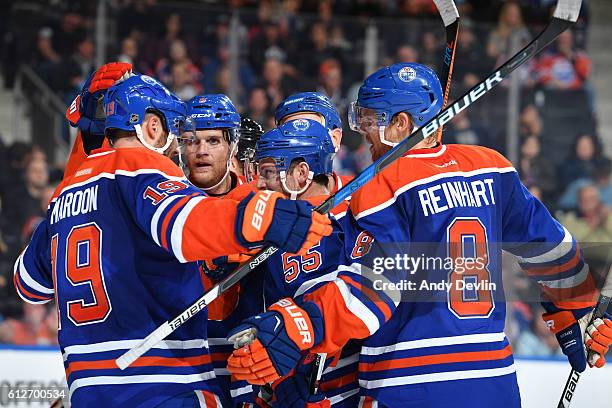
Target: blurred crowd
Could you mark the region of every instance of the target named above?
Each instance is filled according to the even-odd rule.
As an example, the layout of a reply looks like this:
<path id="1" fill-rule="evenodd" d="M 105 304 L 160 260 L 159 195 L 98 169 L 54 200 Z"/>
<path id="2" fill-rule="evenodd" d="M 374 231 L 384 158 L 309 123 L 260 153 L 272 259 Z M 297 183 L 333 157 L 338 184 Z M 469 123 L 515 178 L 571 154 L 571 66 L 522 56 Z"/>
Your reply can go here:
<path id="1" fill-rule="evenodd" d="M 353 100 L 364 76 L 366 28 L 376 26 L 378 39 L 377 60 L 381 66 L 400 61 L 416 61 L 441 69 L 444 32 L 432 0 L 379 0 L 359 1 L 337 0 L 247 0 L 182 2 L 180 6 L 154 0 L 109 0 L 106 59 L 132 63 L 137 71 L 157 77 L 185 100 L 202 93 L 234 93 L 234 102 L 239 110 L 268 128 L 273 127 L 273 110 L 278 103 L 293 92 L 317 90 L 329 96 L 345 119 L 348 104 Z M 520 154 L 515 166 L 525 184 L 581 242 L 612 243 L 612 216 L 608 216 L 612 203 L 611 164 L 598 137 L 594 104 L 594 92 L 589 81 L 591 63 L 587 48 L 589 12 L 584 3 L 580 19 L 572 31 L 566 31 L 541 55 L 517 72 L 521 88 L 519 124 Z M 0 6 L 3 35 L 2 53 L 4 86 L 12 88 L 19 63 L 29 64 L 68 106 L 95 67 L 95 19 L 97 2 L 57 1 L 7 1 Z M 0 138 L 0 337 L 0 342 L 23 344 L 55 343 L 55 317 L 53 307 L 25 305 L 17 299 L 12 286 L 12 263 L 42 217 L 62 169 L 49 163 L 39 147 L 18 142 L 6 147 Z M 548 20 L 556 0 L 487 1 L 481 0 L 456 0 L 462 18 L 451 98 L 459 96 L 530 41 Z M 502 86 L 480 103 L 463 112 L 445 129 L 444 143 L 480 144 L 506 153 L 507 84 Z M 509 308 L 509 334 L 518 355 L 555 355 L 561 353 L 539 316 L 542 310 L 531 294 L 535 286 L 510 267 L 510 288 L 531 302 L 513 302 Z M 359 135 L 346 128 L 342 148 L 335 162 L 337 173 L 354 175 L 369 164 L 369 156 Z M 605 268 L 610 251 L 601 245 L 590 245 L 589 262 L 597 268 Z M 238 64 L 232 73 L 231 50 L 239 52 Z"/>

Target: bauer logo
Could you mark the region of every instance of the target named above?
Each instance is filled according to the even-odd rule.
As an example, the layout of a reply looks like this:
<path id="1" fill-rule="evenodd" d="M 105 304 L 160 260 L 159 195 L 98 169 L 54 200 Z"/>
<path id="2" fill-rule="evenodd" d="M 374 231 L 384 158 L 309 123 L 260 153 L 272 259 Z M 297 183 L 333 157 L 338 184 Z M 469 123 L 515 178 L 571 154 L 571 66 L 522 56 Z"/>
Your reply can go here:
<path id="1" fill-rule="evenodd" d="M 293 126 L 296 130 L 304 131 L 308 129 L 310 125 L 309 124 L 307 120 L 303 119 L 297 119 L 292 122 Z"/>
<path id="2" fill-rule="evenodd" d="M 398 78 L 404 82 L 409 82 L 415 79 L 416 77 L 416 72 L 413 68 L 409 67 L 404 67 L 398 71 Z"/>

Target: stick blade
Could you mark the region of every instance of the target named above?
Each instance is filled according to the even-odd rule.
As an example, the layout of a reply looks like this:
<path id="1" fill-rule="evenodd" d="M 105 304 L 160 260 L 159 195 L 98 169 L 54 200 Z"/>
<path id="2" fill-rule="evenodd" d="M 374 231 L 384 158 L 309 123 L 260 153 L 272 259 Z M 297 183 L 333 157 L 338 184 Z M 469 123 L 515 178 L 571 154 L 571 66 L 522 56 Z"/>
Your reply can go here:
<path id="1" fill-rule="evenodd" d="M 440 14 L 442 19 L 445 26 L 446 27 L 450 25 L 454 22 L 459 18 L 459 14 L 455 4 L 453 0 L 433 0 Z"/>
<path id="2" fill-rule="evenodd" d="M 559 0 L 553 16 L 560 19 L 569 21 L 576 22 L 578 18 L 580 12 L 582 0 Z"/>

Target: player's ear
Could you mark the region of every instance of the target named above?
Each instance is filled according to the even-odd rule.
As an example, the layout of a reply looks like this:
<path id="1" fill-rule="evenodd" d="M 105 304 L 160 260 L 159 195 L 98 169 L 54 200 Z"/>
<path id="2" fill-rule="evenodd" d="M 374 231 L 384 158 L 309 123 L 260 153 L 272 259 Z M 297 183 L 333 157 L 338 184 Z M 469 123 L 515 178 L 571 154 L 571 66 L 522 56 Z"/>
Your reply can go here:
<path id="1" fill-rule="evenodd" d="M 160 138 L 163 134 L 163 129 L 160 118 L 155 114 L 147 113 L 144 120 L 142 125 L 143 129 L 146 129 L 144 136 L 148 143 L 155 145 Z"/>
<path id="2" fill-rule="evenodd" d="M 333 144 L 336 149 L 338 149 L 341 143 L 342 137 L 342 129 L 338 128 L 337 128 L 331 131 L 331 137 Z"/>
<path id="3" fill-rule="evenodd" d="M 407 113 L 403 112 L 399 112 L 396 117 L 395 124 L 398 128 L 398 131 L 402 134 L 409 134 L 412 130 L 412 122 L 410 117 Z"/>
<path id="4" fill-rule="evenodd" d="M 304 185 L 307 181 L 309 176 L 309 172 L 310 170 L 308 164 L 305 162 L 300 162 L 296 167 L 297 172 L 296 176 L 297 180 L 299 183 L 300 187 Z"/>

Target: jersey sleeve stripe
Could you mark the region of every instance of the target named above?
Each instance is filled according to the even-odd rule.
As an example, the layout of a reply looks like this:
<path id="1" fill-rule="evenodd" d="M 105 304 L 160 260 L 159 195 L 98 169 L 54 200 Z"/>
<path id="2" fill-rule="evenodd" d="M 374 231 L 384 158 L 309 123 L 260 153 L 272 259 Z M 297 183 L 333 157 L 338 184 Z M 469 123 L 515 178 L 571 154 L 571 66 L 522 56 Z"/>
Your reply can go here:
<path id="1" fill-rule="evenodd" d="M 361 350 L 361 354 L 368 355 L 378 355 L 397 351 L 410 350 L 431 347 L 451 346 L 456 345 L 480 343 L 502 342 L 506 337 L 504 332 L 498 332 L 496 333 L 485 333 L 464 335 L 443 337 L 438 337 L 407 341 L 379 347 L 370 347 L 364 346 Z"/>
<path id="2" fill-rule="evenodd" d="M 560 265 L 542 266 L 535 266 L 533 267 L 522 264 L 520 266 L 531 276 L 543 276 L 559 274 L 577 266 L 578 266 L 582 259 L 580 248 L 577 246 L 575 251 L 573 257 L 566 262 Z"/>
<path id="3" fill-rule="evenodd" d="M 333 282 L 337 286 L 346 306 L 351 312 L 356 317 L 363 322 L 363 323 L 367 328 L 370 334 L 372 334 L 376 332 L 380 326 L 379 320 L 373 312 L 358 298 L 352 294 L 350 289 L 344 281 L 337 279 Z"/>
<path id="4" fill-rule="evenodd" d="M 335 280 L 338 276 L 338 272 L 342 267 L 342 266 L 336 271 L 334 271 L 309 280 L 302 283 L 300 287 L 295 291 L 294 297 L 300 296 L 307 292 L 314 287 L 320 284 L 327 282 L 331 282 Z"/>
<path id="5" fill-rule="evenodd" d="M 544 280 L 538 280 L 538 283 L 552 289 L 561 289 L 572 288 L 578 286 L 584 282 L 589 274 L 589 266 L 585 263 L 580 271 L 580 272 L 576 274 L 566 278 L 555 280 L 550 281 Z"/>
<path id="6" fill-rule="evenodd" d="M 384 371 L 392 369 L 398 369 L 441 364 L 471 362 L 494 360 L 502 360 L 512 355 L 511 345 L 507 345 L 506 347 L 500 350 L 494 350 L 467 352 L 462 352 L 443 354 L 438 354 L 379 361 L 371 363 L 359 362 L 359 371 L 364 371 L 368 372 L 375 371 Z"/>
<path id="7" fill-rule="evenodd" d="M 17 274 L 14 274 L 13 279 L 14 285 L 19 296 L 25 301 L 32 304 L 42 304 L 47 302 L 53 299 L 53 296 L 43 296 L 32 293 L 23 287 Z"/>
<path id="8" fill-rule="evenodd" d="M 23 257 L 27 248 L 27 247 L 18 258 L 15 263 L 16 274 L 18 273 L 23 283 L 32 289 L 40 293 L 53 295 L 55 291 L 51 288 L 48 288 L 34 280 L 28 272 L 25 267 Z"/>
<path id="9" fill-rule="evenodd" d="M 357 282 L 349 276 L 343 275 L 338 277 L 351 285 L 357 290 L 363 293 L 380 311 L 384 316 L 384 321 L 387 321 L 391 318 L 392 312 L 388 305 L 384 302 L 382 300 L 375 291 L 368 287 L 363 284 Z"/>
<path id="10" fill-rule="evenodd" d="M 158 230 L 159 219 L 168 206 L 174 201 L 184 196 L 180 195 L 176 195 L 168 198 L 161 203 L 159 207 L 155 212 L 151 220 L 151 235 L 158 246 L 161 246 L 159 239 L 159 235 Z"/>
<path id="11" fill-rule="evenodd" d="M 570 232 L 563 226 L 564 236 L 561 242 L 555 247 L 549 251 L 539 255 L 527 258 L 519 257 L 519 263 L 529 263 L 533 264 L 551 262 L 561 258 L 566 255 L 571 251 L 574 246 L 574 241 L 572 236 Z"/>
<path id="12" fill-rule="evenodd" d="M 198 193 L 194 193 L 186 197 L 181 198 L 177 203 L 175 203 L 172 207 L 166 214 L 162 222 L 160 235 L 161 237 L 161 246 L 167 250 L 169 249 L 167 242 L 167 232 L 170 221 L 175 213 L 188 202 L 190 198 L 194 197 Z"/>
<path id="13" fill-rule="evenodd" d="M 183 229 L 186 220 L 189 215 L 194 207 L 201 201 L 205 199 L 205 197 L 195 197 L 188 201 L 186 205 L 181 209 L 173 225 L 171 233 L 171 247 L 173 252 L 178 260 L 182 263 L 186 263 L 187 261 L 183 255 L 182 245 Z"/>
<path id="14" fill-rule="evenodd" d="M 148 356 L 144 356 L 137 359 L 131 366 L 134 367 L 187 367 L 203 365 L 212 363 L 211 356 L 206 354 L 196 356 L 176 358 L 172 357 Z M 108 360 L 86 361 L 77 361 L 69 363 L 65 371 L 67 378 L 73 373 L 79 371 L 86 370 L 119 369 L 116 364 L 115 359 L 106 359 Z"/>
<path id="15" fill-rule="evenodd" d="M 119 340 L 88 344 L 74 345 L 65 347 L 63 354 L 65 362 L 71 354 L 85 354 L 105 352 L 119 350 L 126 350 L 140 344 L 145 339 L 133 339 L 131 340 Z M 208 348 L 209 342 L 205 339 L 192 339 L 188 340 L 164 340 L 154 346 L 153 349 L 176 349 L 181 350 L 201 348 Z"/>
<path id="16" fill-rule="evenodd" d="M 325 382 L 321 382 L 320 387 L 321 391 L 331 391 L 357 381 L 357 372 L 355 371 L 333 379 Z"/>

